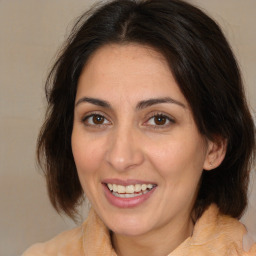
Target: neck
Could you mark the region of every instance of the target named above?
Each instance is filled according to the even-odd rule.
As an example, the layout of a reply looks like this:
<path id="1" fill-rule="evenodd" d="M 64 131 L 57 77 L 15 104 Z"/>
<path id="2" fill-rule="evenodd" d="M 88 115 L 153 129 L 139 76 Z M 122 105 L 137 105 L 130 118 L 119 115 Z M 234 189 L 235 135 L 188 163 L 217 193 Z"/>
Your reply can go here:
<path id="1" fill-rule="evenodd" d="M 151 256 L 166 256 L 174 250 L 185 240 L 192 234 L 193 228 L 193 224 L 192 220 L 188 217 L 187 221 L 183 221 L 183 223 L 176 223 L 174 226 L 170 223 L 153 231 L 151 231 L 145 234 L 137 236 L 127 236 L 113 233 L 112 238 L 112 243 L 118 256 L 131 256 L 129 255 L 138 256 L 144 255 Z"/>

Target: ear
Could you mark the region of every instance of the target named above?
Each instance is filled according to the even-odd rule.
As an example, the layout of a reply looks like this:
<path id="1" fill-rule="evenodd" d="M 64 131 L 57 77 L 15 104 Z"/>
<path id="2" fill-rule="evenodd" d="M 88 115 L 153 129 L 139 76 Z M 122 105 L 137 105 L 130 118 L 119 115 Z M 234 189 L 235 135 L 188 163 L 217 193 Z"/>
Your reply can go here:
<path id="1" fill-rule="evenodd" d="M 221 137 L 215 137 L 213 141 L 209 140 L 208 141 L 207 153 L 204 164 L 204 170 L 211 170 L 217 168 L 222 162 L 225 157 L 227 148 L 227 140 Z"/>

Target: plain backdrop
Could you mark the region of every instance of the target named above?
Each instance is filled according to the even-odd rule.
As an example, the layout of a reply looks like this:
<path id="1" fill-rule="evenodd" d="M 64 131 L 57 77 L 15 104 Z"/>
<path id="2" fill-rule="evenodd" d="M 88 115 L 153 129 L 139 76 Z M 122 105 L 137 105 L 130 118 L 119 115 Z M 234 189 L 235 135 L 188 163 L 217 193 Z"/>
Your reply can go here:
<path id="1" fill-rule="evenodd" d="M 75 226 L 73 222 L 55 213 L 50 204 L 47 195 L 44 180 L 35 162 L 35 148 L 38 132 L 43 120 L 45 105 L 43 86 L 44 82 L 57 50 L 68 34 L 76 17 L 96 1 L 90 0 L 0 0 L 0 256 L 13 256 L 20 255 L 27 247 L 36 242 L 47 240 L 62 231 Z M 255 27 L 256 21 L 256 0 L 191 0 L 217 20 L 226 34 L 233 48 L 240 63 L 246 88 L 246 93 L 249 99 L 252 111 L 256 109 L 256 31 Z M 252 182 L 250 192 L 250 206 L 243 220 L 256 239 L 256 186 Z"/>

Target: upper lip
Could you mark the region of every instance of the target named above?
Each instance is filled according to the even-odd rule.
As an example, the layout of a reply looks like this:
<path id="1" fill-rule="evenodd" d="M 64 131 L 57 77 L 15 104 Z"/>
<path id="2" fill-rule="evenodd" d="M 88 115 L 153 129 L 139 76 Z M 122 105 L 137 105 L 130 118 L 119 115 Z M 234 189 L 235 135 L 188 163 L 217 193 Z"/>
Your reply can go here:
<path id="1" fill-rule="evenodd" d="M 110 184 L 122 185 L 125 186 L 139 184 L 151 184 L 156 185 L 156 183 L 155 182 L 147 181 L 132 179 L 123 180 L 114 178 L 115 179 L 105 179 L 101 182 L 107 184 L 109 183 Z"/>

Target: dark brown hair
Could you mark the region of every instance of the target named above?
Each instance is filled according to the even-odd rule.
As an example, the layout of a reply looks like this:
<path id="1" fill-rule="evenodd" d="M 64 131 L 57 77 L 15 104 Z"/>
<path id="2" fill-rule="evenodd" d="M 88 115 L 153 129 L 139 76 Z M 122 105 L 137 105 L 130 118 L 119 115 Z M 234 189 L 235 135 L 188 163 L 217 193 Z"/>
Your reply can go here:
<path id="1" fill-rule="evenodd" d="M 194 208 L 196 216 L 200 216 L 207 206 L 212 203 L 216 203 L 219 207 L 221 212 L 237 218 L 241 216 L 247 204 L 247 191 L 249 176 L 255 144 L 254 124 L 246 103 L 239 68 L 228 43 L 219 27 L 215 22 L 199 9 L 185 2 L 177 0 L 149 0 L 145 1 L 125 0 L 118 0 L 109 2 L 82 15 L 75 25 L 67 42 L 51 71 L 46 82 L 46 93 L 48 101 L 48 108 L 45 121 L 38 139 L 38 159 L 44 171 L 47 182 L 50 199 L 57 212 L 63 212 L 73 218 L 76 213 L 76 207 L 83 198 L 83 191 L 79 181 L 71 149 L 71 137 L 73 121 L 73 114 L 77 83 L 82 70 L 88 59 L 98 49 L 104 45 L 114 43 L 118 44 L 137 43 L 151 46 L 165 57 L 181 90 L 191 107 L 195 121 L 200 133 L 213 140 L 216 136 L 227 139 L 227 152 L 224 160 L 219 167 L 211 171 L 203 172 L 198 195 Z"/>

